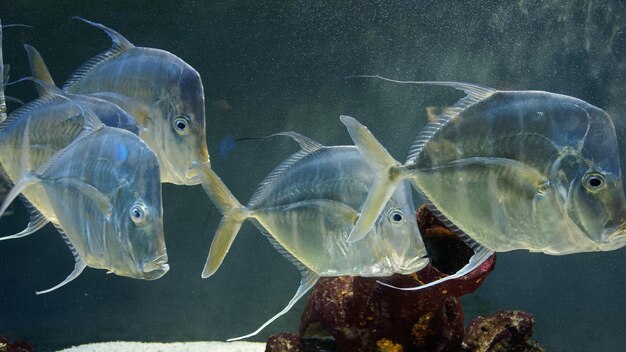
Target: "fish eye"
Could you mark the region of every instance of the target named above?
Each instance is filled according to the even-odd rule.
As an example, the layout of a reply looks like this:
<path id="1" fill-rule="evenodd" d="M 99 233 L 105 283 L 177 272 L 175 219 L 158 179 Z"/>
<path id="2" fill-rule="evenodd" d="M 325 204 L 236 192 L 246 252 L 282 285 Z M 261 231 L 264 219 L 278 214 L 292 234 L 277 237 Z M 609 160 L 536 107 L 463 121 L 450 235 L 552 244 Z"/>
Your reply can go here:
<path id="1" fill-rule="evenodd" d="M 144 222 L 145 220 L 145 210 L 144 206 L 138 203 L 136 203 L 131 206 L 129 214 L 131 219 L 135 224 L 139 224 Z"/>
<path id="2" fill-rule="evenodd" d="M 402 211 L 398 209 L 393 209 L 389 211 L 388 216 L 389 220 L 393 223 L 399 223 L 403 221 L 404 219 L 404 215 Z"/>
<path id="3" fill-rule="evenodd" d="M 180 134 L 184 134 L 186 133 L 188 129 L 189 121 L 186 117 L 181 115 L 181 116 L 176 117 L 173 123 L 173 126 L 176 131 Z"/>
<path id="4" fill-rule="evenodd" d="M 596 191 L 602 188 L 606 183 L 603 175 L 597 172 L 591 172 L 587 174 L 583 177 L 583 180 L 584 186 L 587 190 L 592 191 Z"/>

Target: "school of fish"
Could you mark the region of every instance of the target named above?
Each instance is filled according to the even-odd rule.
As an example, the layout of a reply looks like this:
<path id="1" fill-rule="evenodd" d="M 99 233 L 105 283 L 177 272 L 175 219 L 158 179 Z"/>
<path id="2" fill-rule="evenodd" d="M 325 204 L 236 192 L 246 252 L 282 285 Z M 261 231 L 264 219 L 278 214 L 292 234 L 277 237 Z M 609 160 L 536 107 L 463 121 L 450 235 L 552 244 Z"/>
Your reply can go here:
<path id="1" fill-rule="evenodd" d="M 0 216 L 18 196 L 31 214 L 25 229 L 14 234 L 1 233 L 0 241 L 28 236 L 52 222 L 74 256 L 75 269 L 56 286 L 36 293 L 47 293 L 75 280 L 87 266 L 134 279 L 155 280 L 170 270 L 163 227 L 162 183 L 191 186 L 200 185 L 223 216 L 212 240 L 202 277 L 207 279 L 219 269 L 244 222 L 248 220 L 302 273 L 301 283 L 288 305 L 251 333 L 230 340 L 252 337 L 286 312 L 313 287 L 320 277 L 345 275 L 375 277 L 416 273 L 429 263 L 428 254 L 416 222 L 413 187 L 436 215 L 474 250 L 474 256 L 459 272 L 429 284 L 401 290 L 417 290 L 465 275 L 477 267 L 493 253 L 521 249 L 553 255 L 614 250 L 626 246 L 626 207 L 616 133 L 611 117 L 601 109 L 574 97 L 539 91 L 503 91 L 466 83 L 431 81 L 398 81 L 375 76 L 361 76 L 357 79 L 378 79 L 395 84 L 414 84 L 453 87 L 467 95 L 419 131 L 403 164 L 390 155 L 366 127 L 350 116 L 339 117 L 355 145 L 326 146 L 295 132 L 279 132 L 263 138 L 291 138 L 301 149 L 287 158 L 262 180 L 246 205 L 239 202 L 211 166 L 207 144 L 204 91 L 200 74 L 180 58 L 164 50 L 135 46 L 119 33 L 99 23 L 76 18 L 105 32 L 113 42 L 112 48 L 89 59 L 58 88 L 41 55 L 33 46 L 24 45 L 33 75 L 10 84 L 34 84 L 40 97 L 12 111 L 6 110 L 7 67 L 2 60 L 2 25 L 0 29 L 0 152 L 1 176 L 11 186 L 0 206 Z"/>

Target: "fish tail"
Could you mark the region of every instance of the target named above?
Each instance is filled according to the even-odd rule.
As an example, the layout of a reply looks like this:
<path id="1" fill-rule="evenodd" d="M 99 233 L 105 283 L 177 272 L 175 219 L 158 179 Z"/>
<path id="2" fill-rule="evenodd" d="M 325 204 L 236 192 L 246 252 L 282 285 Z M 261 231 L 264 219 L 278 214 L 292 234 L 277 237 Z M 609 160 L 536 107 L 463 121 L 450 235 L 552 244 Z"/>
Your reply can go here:
<path id="1" fill-rule="evenodd" d="M 202 182 L 203 187 L 211 200 L 223 215 L 223 217 L 214 236 L 206 263 L 202 273 L 202 278 L 206 278 L 214 274 L 222 263 L 241 227 L 243 222 L 250 216 L 250 211 L 237 200 L 215 172 L 206 164 L 197 164 L 198 173 Z"/>
<path id="2" fill-rule="evenodd" d="M 361 213 L 347 240 L 349 242 L 355 242 L 365 237 L 372 227 L 399 184 L 406 176 L 403 166 L 390 155 L 387 150 L 383 147 L 366 127 L 353 118 L 345 115 L 340 117 L 341 121 L 346 127 L 353 141 L 370 166 L 374 168 L 377 176 L 361 209 Z"/>

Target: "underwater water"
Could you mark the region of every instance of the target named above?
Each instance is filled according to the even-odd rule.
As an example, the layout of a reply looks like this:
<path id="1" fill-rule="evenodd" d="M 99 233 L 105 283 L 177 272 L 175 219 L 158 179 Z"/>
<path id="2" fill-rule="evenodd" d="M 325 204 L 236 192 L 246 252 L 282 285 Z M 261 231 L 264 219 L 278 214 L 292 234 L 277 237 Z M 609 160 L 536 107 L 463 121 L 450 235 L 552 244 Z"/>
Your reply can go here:
<path id="1" fill-rule="evenodd" d="M 622 166 L 626 163 L 626 8 L 620 1 L 562 0 L 501 2 L 431 1 L 406 2 L 402 1 L 339 2 L 303 1 L 250 2 L 240 1 L 126 1 L 51 2 L 3 0 L 0 4 L 2 24 L 23 23 L 34 28 L 4 28 L 4 63 L 11 65 L 11 80 L 30 75 L 23 43 L 39 49 L 56 81 L 61 84 L 81 63 L 111 46 L 103 32 L 70 18 L 77 15 L 114 28 L 136 45 L 164 49 L 182 58 L 201 74 L 205 90 L 207 137 L 212 166 L 240 201 L 246 203 L 264 176 L 299 147 L 288 139 L 232 141 L 237 138 L 261 136 L 292 129 L 327 145 L 352 143 L 338 117 L 343 114 L 356 117 L 370 128 L 396 158 L 403 161 L 410 143 L 426 121 L 426 107 L 451 105 L 462 95 L 446 87 L 410 86 L 365 79 L 346 79 L 350 75 L 375 74 L 403 80 L 445 80 L 477 83 L 499 89 L 537 89 L 574 96 L 608 111 L 617 126 Z M 25 339 L 43 352 L 81 343 L 116 340 L 167 341 L 221 340 L 251 332 L 288 302 L 300 282 L 300 274 L 250 223 L 245 224 L 219 271 L 207 280 L 200 277 L 211 240 L 221 217 L 200 186 L 189 187 L 163 185 L 164 226 L 171 270 L 157 281 L 141 281 L 107 274 L 102 270 L 86 269 L 79 278 L 59 290 L 38 297 L 35 292 L 58 284 L 73 268 L 72 255 L 52 225 L 24 239 L 0 242 L 0 334 L 12 340 Z M 534 314 L 536 321 L 534 337 L 548 351 L 621 351 L 626 343 L 626 248 L 610 252 L 553 256 L 517 251 L 498 254 L 496 269 L 478 291 L 464 298 L 466 318 L 516 308 Z M 272 333 L 297 330 L 304 299 L 285 315 L 251 340 L 263 341 Z M 25 210 L 16 203 L 13 214 L 0 219 L 1 236 L 19 230 L 28 222 Z M 29 83 L 7 89 L 7 94 L 27 101 L 37 96 Z"/>

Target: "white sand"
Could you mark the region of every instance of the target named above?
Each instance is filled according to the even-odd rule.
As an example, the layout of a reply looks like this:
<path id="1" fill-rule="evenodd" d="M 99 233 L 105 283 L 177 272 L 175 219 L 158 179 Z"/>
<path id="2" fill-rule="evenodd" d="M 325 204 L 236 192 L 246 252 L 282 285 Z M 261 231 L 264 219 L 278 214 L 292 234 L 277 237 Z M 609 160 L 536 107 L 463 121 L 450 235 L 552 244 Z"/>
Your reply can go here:
<path id="1" fill-rule="evenodd" d="M 190 351 L 215 352 L 264 352 L 266 343 L 240 342 L 189 342 L 167 343 L 120 342 L 105 342 L 103 343 L 95 343 L 75 346 L 58 352 L 186 352 Z"/>

